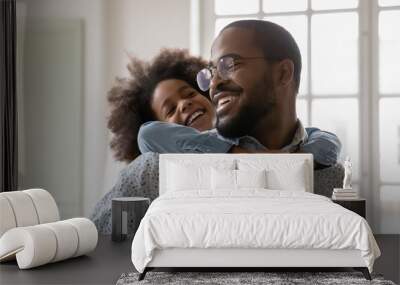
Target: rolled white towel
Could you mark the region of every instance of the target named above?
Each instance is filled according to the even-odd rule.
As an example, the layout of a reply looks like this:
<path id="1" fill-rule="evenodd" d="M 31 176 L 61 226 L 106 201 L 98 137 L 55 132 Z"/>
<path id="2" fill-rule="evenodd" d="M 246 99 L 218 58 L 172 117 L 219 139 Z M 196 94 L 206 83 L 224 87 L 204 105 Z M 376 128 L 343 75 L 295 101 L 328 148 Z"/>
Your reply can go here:
<path id="1" fill-rule="evenodd" d="M 54 222 L 60 220 L 59 211 L 56 203 L 54 199 L 51 194 L 47 191 L 43 189 L 28 189 L 28 190 L 21 191 L 29 195 L 34 203 L 35 208 L 38 216 L 39 224 Z"/>
<path id="2" fill-rule="evenodd" d="M 98 239 L 98 234 L 97 229 L 93 222 L 86 218 L 73 218 L 62 222 L 68 223 L 75 227 L 78 233 L 78 237 L 79 239 L 78 243 L 78 247 L 73 257 L 76 257 L 87 253 L 95 249 L 97 245 Z"/>
<path id="3" fill-rule="evenodd" d="M 42 265 L 51 262 L 51 261 L 55 255 L 57 248 L 57 240 L 52 230 L 46 227 L 39 225 L 34 225 L 36 226 L 21 227 L 14 228 L 6 232 L 0 239 L 0 261 L 11 260 L 16 257 L 18 265 L 20 269 L 26 269 Z"/>
<path id="4" fill-rule="evenodd" d="M 6 197 L 0 195 L 0 237 L 8 230 L 16 227 L 16 220 L 14 215 L 13 210 L 9 201 Z"/>
<path id="5" fill-rule="evenodd" d="M 15 217 L 16 225 L 18 227 L 30 226 L 35 225 L 39 223 L 38 217 L 33 201 L 30 196 L 22 191 L 14 191 L 10 192 L 4 192 L 0 193 L 0 195 L 4 197 L 9 201 Z"/>
<path id="6" fill-rule="evenodd" d="M 47 227 L 55 234 L 57 245 L 56 252 L 51 262 L 56 262 L 62 260 L 67 259 L 75 255 L 78 248 L 79 237 L 77 232 L 74 226 L 69 223 L 62 221 L 57 222 L 44 224 L 42 226 Z"/>
<path id="7" fill-rule="evenodd" d="M 0 239 L 0 261 L 10 260 L 16 257 L 18 265 L 20 269 L 26 269 L 39 266 L 47 263 L 54 262 L 85 254 L 95 249 L 98 239 L 97 230 L 95 226 L 89 219 L 83 218 L 75 218 L 73 219 L 26 227 L 19 227 L 8 230 Z"/>

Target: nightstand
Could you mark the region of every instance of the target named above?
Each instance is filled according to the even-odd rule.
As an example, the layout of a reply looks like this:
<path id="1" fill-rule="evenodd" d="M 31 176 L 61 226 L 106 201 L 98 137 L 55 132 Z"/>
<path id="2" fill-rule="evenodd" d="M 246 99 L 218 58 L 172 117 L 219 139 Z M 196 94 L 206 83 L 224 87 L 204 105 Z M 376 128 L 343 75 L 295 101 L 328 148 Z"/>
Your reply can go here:
<path id="1" fill-rule="evenodd" d="M 333 202 L 338 204 L 347 209 L 352 211 L 356 213 L 364 218 L 366 218 L 366 199 L 360 198 L 356 199 L 351 199 L 344 200 L 336 199 L 332 199 Z"/>

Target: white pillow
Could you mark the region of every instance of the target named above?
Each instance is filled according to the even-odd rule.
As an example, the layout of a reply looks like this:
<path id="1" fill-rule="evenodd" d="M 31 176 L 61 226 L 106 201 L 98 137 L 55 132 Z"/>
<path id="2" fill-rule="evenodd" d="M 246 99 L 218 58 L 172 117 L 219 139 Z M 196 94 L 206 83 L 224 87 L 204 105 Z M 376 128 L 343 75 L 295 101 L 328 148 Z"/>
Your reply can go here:
<path id="1" fill-rule="evenodd" d="M 211 186 L 212 190 L 236 190 L 236 170 L 228 170 L 211 168 Z"/>
<path id="2" fill-rule="evenodd" d="M 167 183 L 168 181 L 167 189 L 171 191 L 181 191 L 197 189 L 209 189 L 210 185 L 208 176 L 209 176 L 210 167 L 186 166 L 181 164 L 173 163 L 169 163 L 168 174 L 169 172 Z"/>
<path id="3" fill-rule="evenodd" d="M 252 171 L 244 170 L 236 170 L 236 175 L 237 187 L 240 188 L 267 188 L 267 171 L 264 169 L 260 170 L 256 170 Z"/>
<path id="4" fill-rule="evenodd" d="M 211 190 L 211 169 L 223 169 L 228 171 L 235 168 L 235 161 L 218 161 L 208 164 L 204 162 L 196 164 L 185 161 L 182 162 L 178 161 L 172 162 L 171 160 L 167 165 L 167 172 L 168 174 L 166 183 L 167 191 L 176 191 L 199 190 Z"/>
<path id="5" fill-rule="evenodd" d="M 279 169 L 269 170 L 267 173 L 268 188 L 274 190 L 282 190 L 301 191 L 306 192 L 306 178 L 304 170 L 304 164 L 296 164 L 294 168 L 286 169 L 277 170 Z"/>
<path id="6" fill-rule="evenodd" d="M 266 177 L 266 170 L 256 170 L 252 171 L 240 170 L 224 170 L 212 168 L 211 173 L 211 181 L 213 190 L 228 190 L 232 191 L 235 190 L 239 190 L 242 188 L 266 188 L 267 184 Z"/>
<path id="7" fill-rule="evenodd" d="M 305 161 L 293 160 L 294 161 L 288 160 L 272 159 L 268 160 L 256 159 L 252 160 L 244 159 L 239 159 L 237 162 L 239 170 L 255 171 L 256 170 L 265 169 L 267 178 L 267 189 L 278 190 L 306 191 L 308 184 L 310 183 L 307 179 L 308 169 L 307 165 Z"/>

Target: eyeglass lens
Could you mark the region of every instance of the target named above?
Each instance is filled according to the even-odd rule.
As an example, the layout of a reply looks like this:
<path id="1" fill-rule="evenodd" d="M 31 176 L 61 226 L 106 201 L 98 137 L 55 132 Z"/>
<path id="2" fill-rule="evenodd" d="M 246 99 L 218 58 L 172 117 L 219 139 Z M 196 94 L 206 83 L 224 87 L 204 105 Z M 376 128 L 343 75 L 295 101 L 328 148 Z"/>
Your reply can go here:
<path id="1" fill-rule="evenodd" d="M 216 71 L 221 78 L 221 79 L 226 80 L 228 79 L 230 75 L 233 71 L 234 63 L 234 59 L 231 57 L 223 57 L 218 61 L 216 69 L 212 67 L 208 68 L 205 68 L 198 72 L 196 79 L 199 87 L 202 91 L 206 91 L 210 88 L 210 84 L 213 77 Z"/>
<path id="2" fill-rule="evenodd" d="M 206 68 L 204 68 L 197 73 L 196 80 L 199 87 L 202 91 L 206 91 L 209 89 L 211 81 L 212 75 L 210 69 Z"/>

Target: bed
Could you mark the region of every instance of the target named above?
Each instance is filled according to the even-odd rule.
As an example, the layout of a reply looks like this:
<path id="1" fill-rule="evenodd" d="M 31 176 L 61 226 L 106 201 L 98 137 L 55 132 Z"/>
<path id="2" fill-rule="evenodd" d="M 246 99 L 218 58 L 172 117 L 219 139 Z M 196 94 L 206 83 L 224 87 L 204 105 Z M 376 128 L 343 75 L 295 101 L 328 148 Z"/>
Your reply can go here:
<path id="1" fill-rule="evenodd" d="M 132 262 L 140 274 L 139 279 L 143 279 L 147 271 L 156 268 L 211 267 L 236 268 L 242 271 L 246 268 L 295 267 L 351 267 L 362 271 L 366 278 L 370 279 L 374 261 L 381 254 L 367 222 L 360 216 L 334 203 L 327 197 L 313 194 L 313 159 L 311 154 L 162 154 L 160 158 L 160 196 L 151 204 L 136 233 L 132 243 Z"/>

